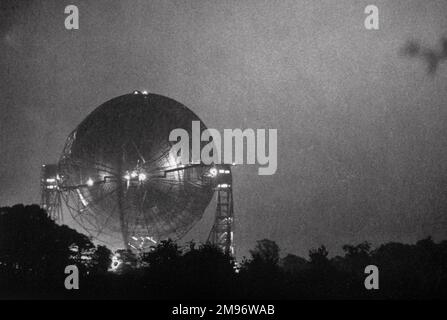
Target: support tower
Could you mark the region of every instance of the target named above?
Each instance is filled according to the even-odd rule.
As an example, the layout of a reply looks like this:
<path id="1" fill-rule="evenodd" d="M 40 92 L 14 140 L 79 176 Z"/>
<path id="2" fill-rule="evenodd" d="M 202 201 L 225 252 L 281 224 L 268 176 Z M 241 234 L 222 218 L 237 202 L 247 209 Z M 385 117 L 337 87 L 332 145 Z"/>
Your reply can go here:
<path id="1" fill-rule="evenodd" d="M 234 255 L 234 240 L 233 236 L 234 228 L 233 194 L 232 187 L 232 177 L 230 167 L 230 165 L 217 165 L 212 169 L 212 173 L 215 178 L 215 187 L 217 202 L 214 223 L 208 238 L 208 242 L 218 246 L 224 252 L 227 254 Z"/>

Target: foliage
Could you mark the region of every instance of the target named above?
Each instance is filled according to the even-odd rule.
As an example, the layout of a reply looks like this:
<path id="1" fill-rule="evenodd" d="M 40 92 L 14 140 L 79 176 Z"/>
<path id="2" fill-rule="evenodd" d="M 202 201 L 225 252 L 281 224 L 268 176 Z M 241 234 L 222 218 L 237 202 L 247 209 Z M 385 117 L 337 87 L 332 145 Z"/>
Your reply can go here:
<path id="1" fill-rule="evenodd" d="M 0 295 L 24 297 L 108 298 L 185 299 L 313 299 L 317 298 L 332 299 L 414 299 L 445 298 L 447 294 L 447 241 L 436 243 L 429 237 L 414 244 L 386 243 L 374 249 L 368 241 L 355 245 L 346 245 L 342 247 L 344 255 L 331 257 L 325 246 L 310 250 L 308 259 L 291 254 L 280 257 L 280 249 L 274 241 L 264 239 L 257 242 L 255 248 L 250 251 L 251 257 L 244 259 L 238 268 L 233 258 L 211 244 L 196 244 L 192 242 L 185 248 L 170 240 L 163 241 L 152 247 L 149 252 L 138 254 L 123 250 L 117 252 L 125 262 L 119 272 L 109 272 L 111 251 L 103 246 L 96 246 L 85 236 L 66 226 L 58 226 L 39 207 L 18 205 L 11 208 L 0 208 Z M 65 290 L 63 286 L 65 265 L 76 264 L 81 272 L 80 290 L 76 292 Z M 380 269 L 380 290 L 365 290 L 365 267 L 372 264 Z"/>

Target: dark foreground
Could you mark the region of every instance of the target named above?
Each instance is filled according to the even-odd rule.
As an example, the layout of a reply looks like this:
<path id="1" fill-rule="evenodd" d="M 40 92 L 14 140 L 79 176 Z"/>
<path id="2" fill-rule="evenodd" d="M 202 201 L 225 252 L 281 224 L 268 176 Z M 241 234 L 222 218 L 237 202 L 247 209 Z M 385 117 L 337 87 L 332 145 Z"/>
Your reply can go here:
<path id="1" fill-rule="evenodd" d="M 105 246 L 96 246 L 85 236 L 66 226 L 58 226 L 37 206 L 17 206 L 0 208 L 0 297 L 4 299 L 186 299 L 190 300 L 287 299 L 442 299 L 447 297 L 447 240 L 437 244 L 429 238 L 420 241 L 413 245 L 397 243 L 387 243 L 373 250 L 367 242 L 355 246 L 347 245 L 343 247 L 344 255 L 328 258 L 328 253 L 324 246 L 310 251 L 307 259 L 290 254 L 280 259 L 278 246 L 272 241 L 266 239 L 259 241 L 251 253 L 251 257 L 236 265 L 232 258 L 209 244 L 197 245 L 192 243 L 186 248 L 181 248 L 170 240 L 156 245 L 151 252 L 139 255 L 120 251 L 121 263 L 115 272 L 109 272 L 112 254 Z M 369 265 L 376 265 L 379 271 L 379 289 L 366 290 L 365 285 L 365 268 Z M 67 265 L 76 265 L 79 271 L 79 289 L 66 289 L 66 281 L 72 286 L 71 272 L 64 272 Z"/>

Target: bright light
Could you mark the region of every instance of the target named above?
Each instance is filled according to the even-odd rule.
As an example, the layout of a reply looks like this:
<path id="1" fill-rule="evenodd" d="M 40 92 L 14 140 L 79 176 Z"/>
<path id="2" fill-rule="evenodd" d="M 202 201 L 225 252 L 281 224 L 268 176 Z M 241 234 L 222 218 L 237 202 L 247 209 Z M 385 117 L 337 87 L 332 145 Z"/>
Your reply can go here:
<path id="1" fill-rule="evenodd" d="M 47 183 L 52 183 L 56 182 L 56 179 L 51 178 L 49 178 L 47 179 L 46 180 Z"/>
<path id="2" fill-rule="evenodd" d="M 94 181 L 90 178 L 89 178 L 86 183 L 87 185 L 91 187 L 92 186 L 94 185 Z"/>
<path id="3" fill-rule="evenodd" d="M 139 94 L 139 91 L 136 90 L 132 93 L 135 94 Z"/>
<path id="4" fill-rule="evenodd" d="M 154 243 L 154 244 L 158 243 L 152 238 L 154 237 L 145 237 L 146 239 Z"/>
<path id="5" fill-rule="evenodd" d="M 148 93 L 148 91 L 145 90 L 141 92 L 144 94 L 145 95 L 149 94 Z"/>
<path id="6" fill-rule="evenodd" d="M 129 174 L 127 174 L 123 177 L 125 178 L 123 179 L 130 180 L 130 178 L 131 178 Z"/>
<path id="7" fill-rule="evenodd" d="M 219 183 L 218 188 L 228 188 L 231 186 L 228 184 L 220 184 Z"/>
<path id="8" fill-rule="evenodd" d="M 209 171 L 210 175 L 213 177 L 217 176 L 218 170 L 215 168 L 211 168 Z"/>
<path id="9" fill-rule="evenodd" d="M 115 253 L 112 258 L 111 269 L 111 271 L 117 271 L 118 267 L 122 264 L 122 260 L 121 262 L 119 254 Z"/>
<path id="10" fill-rule="evenodd" d="M 147 177 L 146 174 L 142 173 L 141 172 L 138 176 L 139 180 L 142 181 L 146 180 Z"/>
<path id="11" fill-rule="evenodd" d="M 135 171 L 132 171 L 130 175 L 132 178 L 136 178 L 138 175 L 139 174 Z"/>

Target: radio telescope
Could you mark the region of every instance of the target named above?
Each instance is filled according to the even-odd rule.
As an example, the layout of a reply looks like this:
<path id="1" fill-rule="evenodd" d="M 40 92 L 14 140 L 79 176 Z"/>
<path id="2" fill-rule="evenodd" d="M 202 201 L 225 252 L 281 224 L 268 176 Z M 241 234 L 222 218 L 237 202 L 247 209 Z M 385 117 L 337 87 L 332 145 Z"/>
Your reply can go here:
<path id="1" fill-rule="evenodd" d="M 54 219 L 60 221 L 66 211 L 92 237 L 107 244 L 128 249 L 142 250 L 163 239 L 179 240 L 201 219 L 214 194 L 218 193 L 215 221 L 208 239 L 228 253 L 233 254 L 233 205 L 231 168 L 227 165 L 205 165 L 201 163 L 181 164 L 179 158 L 170 151 L 174 142 L 168 141 L 172 129 L 183 128 L 192 138 L 191 121 L 200 121 L 202 132 L 205 126 L 193 112 L 178 102 L 164 96 L 136 91 L 107 101 L 93 111 L 68 137 L 58 164 L 43 166 L 41 182 L 42 192 L 42 205 Z"/>

